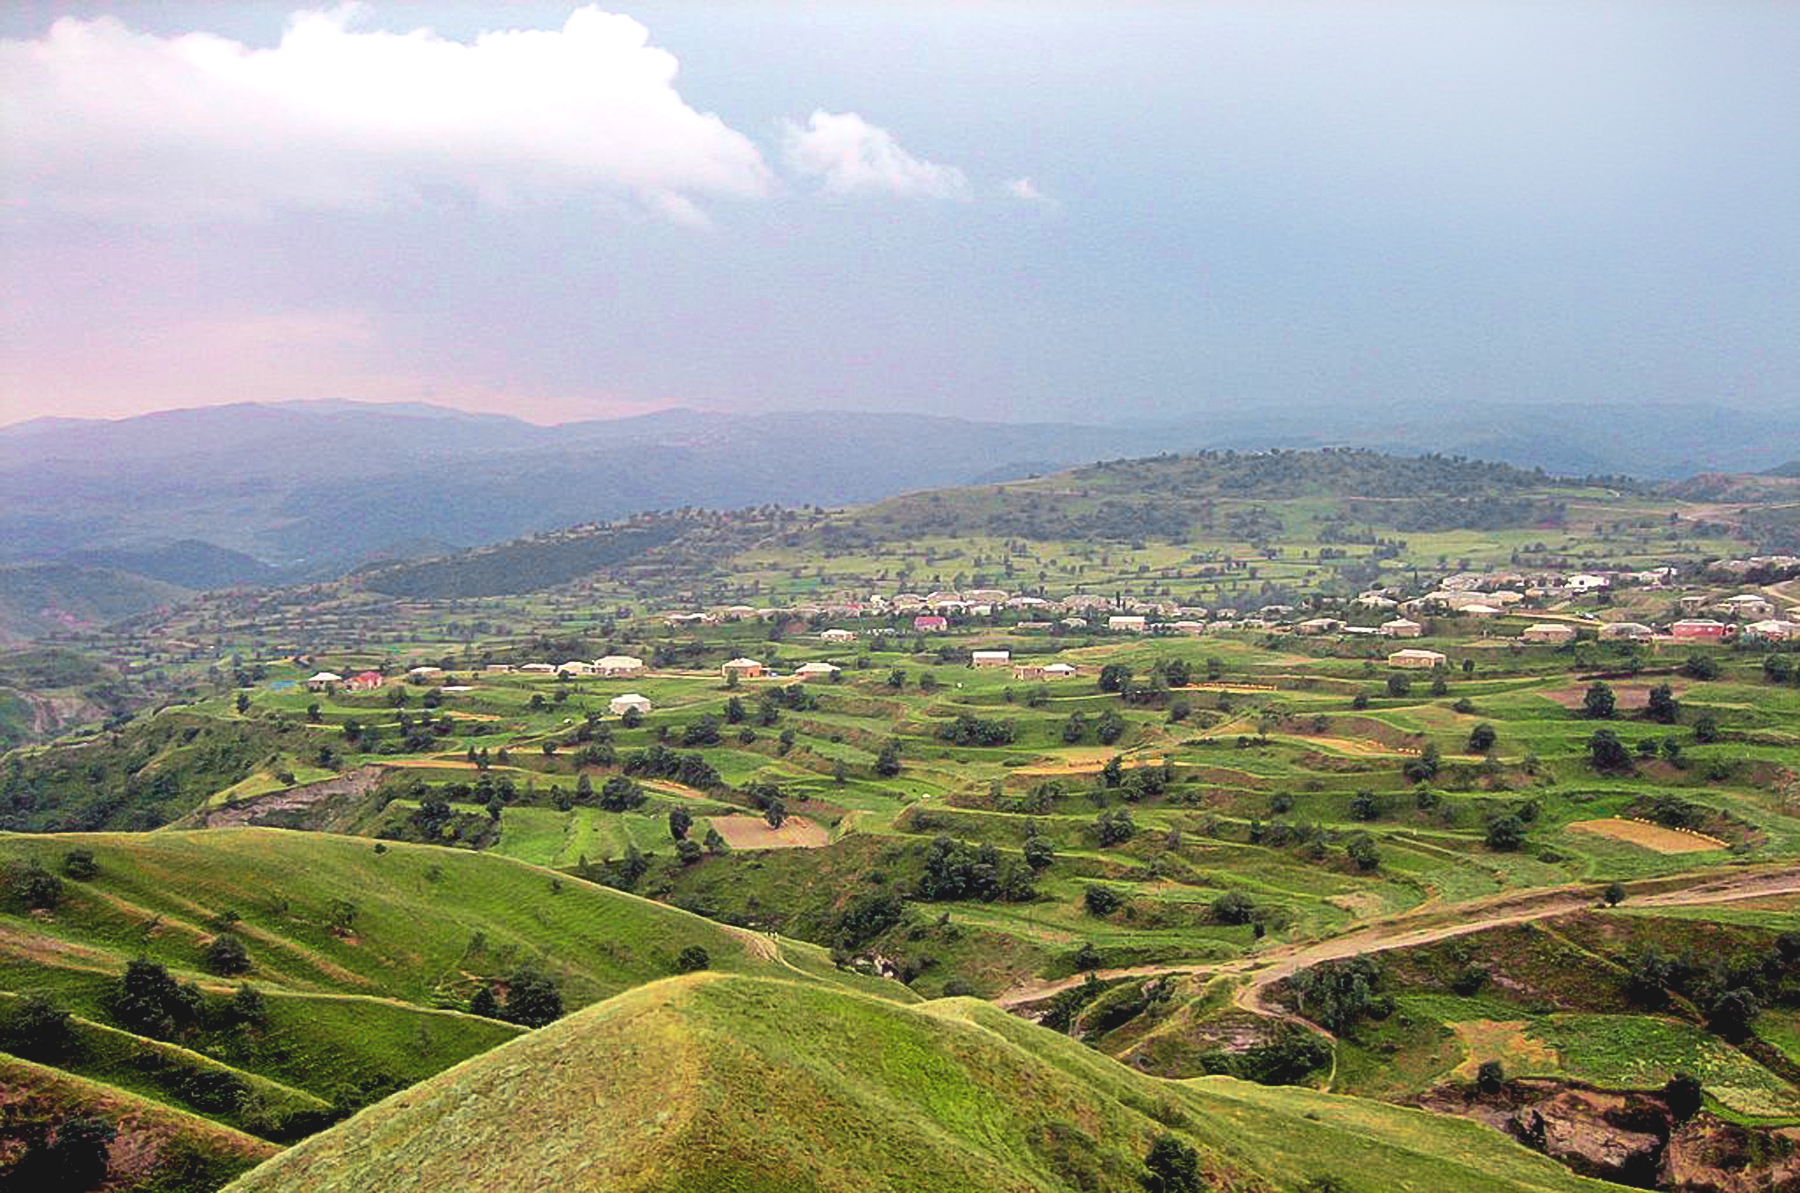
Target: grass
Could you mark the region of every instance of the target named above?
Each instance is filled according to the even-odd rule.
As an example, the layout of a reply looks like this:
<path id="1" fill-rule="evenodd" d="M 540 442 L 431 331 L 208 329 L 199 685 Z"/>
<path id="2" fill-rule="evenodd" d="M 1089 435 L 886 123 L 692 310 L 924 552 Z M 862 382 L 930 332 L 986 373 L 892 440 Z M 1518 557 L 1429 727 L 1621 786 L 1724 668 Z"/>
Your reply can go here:
<path id="1" fill-rule="evenodd" d="M 969 999 L 906 1007 L 817 986 L 705 973 L 645 986 L 448 1071 L 267 1163 L 232 1186 L 234 1193 L 279 1193 L 328 1187 L 348 1193 L 412 1186 L 510 1190 L 527 1171 L 540 1187 L 592 1187 L 626 1191 L 843 1191 L 1136 1190 L 1151 1140 L 1169 1132 L 1197 1149 L 1203 1170 L 1221 1186 L 1289 1189 L 1326 1172 L 1350 1173 L 1357 1190 L 1569 1191 L 1603 1189 L 1475 1124 L 1370 1102 L 1291 1089 L 1267 1089 L 1220 1078 L 1175 1082 L 1140 1075 L 1071 1041 Z"/>

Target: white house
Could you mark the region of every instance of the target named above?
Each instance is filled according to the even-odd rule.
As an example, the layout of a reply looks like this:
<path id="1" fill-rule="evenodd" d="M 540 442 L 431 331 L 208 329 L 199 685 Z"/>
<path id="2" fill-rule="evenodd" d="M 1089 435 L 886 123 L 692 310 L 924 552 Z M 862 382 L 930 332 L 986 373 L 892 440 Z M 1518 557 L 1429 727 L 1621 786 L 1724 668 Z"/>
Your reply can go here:
<path id="1" fill-rule="evenodd" d="M 1140 633 L 1146 631 L 1148 622 L 1146 617 L 1142 615 L 1113 615 L 1108 618 L 1107 628 L 1116 631 L 1135 632 Z"/>
<path id="2" fill-rule="evenodd" d="M 1344 623 L 1339 619 L 1327 617 L 1319 617 L 1300 622 L 1295 627 L 1296 632 L 1302 635 L 1321 635 L 1337 632 L 1343 628 Z"/>
<path id="3" fill-rule="evenodd" d="M 796 668 L 794 674 L 804 681 L 825 680 L 839 673 L 841 668 L 830 663 L 818 661 L 814 661 L 802 665 Z"/>
<path id="4" fill-rule="evenodd" d="M 971 653 L 972 664 L 976 667 L 996 667 L 1005 666 L 1010 663 L 1010 650 L 976 650 Z"/>
<path id="5" fill-rule="evenodd" d="M 1580 592 L 1594 591 L 1610 587 L 1611 582 L 1608 577 L 1596 574 L 1577 574 L 1567 577 L 1562 585 L 1569 590 Z"/>
<path id="6" fill-rule="evenodd" d="M 645 663 L 641 658 L 621 655 L 607 655 L 594 661 L 593 670 L 600 675 L 610 677 L 626 676 L 639 674 L 645 671 Z"/>
<path id="7" fill-rule="evenodd" d="M 1774 605 L 1768 599 L 1756 594 L 1745 593 L 1731 597 L 1719 603 L 1718 609 L 1730 616 L 1741 619 L 1761 619 L 1773 617 Z"/>
<path id="8" fill-rule="evenodd" d="M 1648 641 L 1654 637 L 1654 630 L 1650 626 L 1633 622 L 1614 622 L 1599 626 L 1598 635 L 1601 641 Z"/>
<path id="9" fill-rule="evenodd" d="M 1744 629 L 1745 636 L 1767 641 L 1789 641 L 1800 640 L 1800 622 L 1775 619 L 1765 619 L 1747 625 Z"/>
<path id="10" fill-rule="evenodd" d="M 1380 631 L 1383 636 L 1402 638 L 1416 638 L 1424 635 L 1424 627 L 1421 623 L 1405 618 L 1397 618 L 1384 623 L 1380 627 Z"/>
<path id="11" fill-rule="evenodd" d="M 1577 631 L 1571 626 L 1555 623 L 1538 623 L 1526 627 L 1521 633 L 1521 639 L 1527 642 L 1549 644 L 1562 644 L 1573 640 L 1577 635 Z"/>
<path id="12" fill-rule="evenodd" d="M 1411 669 L 1430 669 L 1447 662 L 1446 656 L 1440 652 L 1411 648 L 1398 651 L 1388 656 L 1389 666 Z"/>
<path id="13" fill-rule="evenodd" d="M 569 660 L 557 666 L 556 671 L 561 674 L 570 675 L 589 675 L 594 673 L 596 669 L 593 664 L 583 660 Z"/>
<path id="14" fill-rule="evenodd" d="M 721 666 L 721 672 L 727 679 L 734 674 L 744 678 L 755 678 L 763 675 L 765 669 L 763 664 L 759 661 L 743 657 L 739 657 L 728 661 Z"/>
<path id="15" fill-rule="evenodd" d="M 554 665 L 542 662 L 535 662 L 522 665 L 519 669 L 521 672 L 536 673 L 554 673 L 557 669 Z"/>
<path id="16" fill-rule="evenodd" d="M 627 693 L 612 698 L 608 705 L 609 712 L 614 715 L 623 715 L 631 710 L 641 715 L 652 711 L 652 702 L 643 695 L 636 693 Z"/>
<path id="17" fill-rule="evenodd" d="M 855 632 L 846 629 L 832 628 L 821 632 L 820 637 L 823 641 L 843 643 L 854 641 L 857 636 Z"/>
<path id="18" fill-rule="evenodd" d="M 305 681 L 305 686 L 311 691 L 323 691 L 330 685 L 340 683 L 344 680 L 341 675 L 327 671 L 320 671 Z"/>

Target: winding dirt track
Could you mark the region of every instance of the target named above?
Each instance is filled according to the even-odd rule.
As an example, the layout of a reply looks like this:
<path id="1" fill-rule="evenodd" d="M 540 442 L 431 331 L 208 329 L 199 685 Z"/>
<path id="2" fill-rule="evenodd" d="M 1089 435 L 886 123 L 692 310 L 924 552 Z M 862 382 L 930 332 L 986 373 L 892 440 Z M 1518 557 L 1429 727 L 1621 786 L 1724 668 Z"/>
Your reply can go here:
<path id="1" fill-rule="evenodd" d="M 1301 969 L 1326 961 L 1427 944 L 1492 928 L 1549 918 L 1595 907 L 1602 888 L 1595 883 L 1502 894 L 1453 905 L 1428 905 L 1400 915 L 1381 919 L 1327 940 L 1278 947 L 1256 956 L 1221 963 L 1165 964 L 1096 971 L 1101 980 L 1171 974 L 1201 975 L 1250 974 L 1250 979 L 1234 996 L 1234 1005 L 1257 1014 L 1287 1018 L 1287 1014 L 1266 999 L 1270 988 Z M 1628 904 L 1633 907 L 1665 907 L 1719 904 L 1776 895 L 1800 894 L 1800 865 L 1790 863 L 1724 872 L 1712 871 L 1628 884 Z M 1086 974 L 1062 980 L 1021 983 L 994 1000 L 998 1006 L 1013 1008 L 1037 1002 L 1085 982 Z"/>

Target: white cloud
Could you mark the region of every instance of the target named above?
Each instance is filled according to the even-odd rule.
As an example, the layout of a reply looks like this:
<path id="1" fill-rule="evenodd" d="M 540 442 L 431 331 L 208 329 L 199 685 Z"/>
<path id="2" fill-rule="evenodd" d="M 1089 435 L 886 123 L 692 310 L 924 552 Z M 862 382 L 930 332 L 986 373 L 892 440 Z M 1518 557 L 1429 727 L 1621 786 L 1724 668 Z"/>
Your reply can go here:
<path id="1" fill-rule="evenodd" d="M 580 195 L 688 222 L 705 221 L 696 199 L 761 196 L 771 176 L 756 145 L 715 116 L 692 109 L 674 88 L 677 60 L 648 42 L 648 31 L 636 21 L 588 7 L 575 10 L 560 30 L 493 31 L 461 43 L 424 29 L 398 34 L 353 29 L 354 6 L 294 15 L 277 46 L 261 50 L 203 32 L 167 38 L 134 32 L 113 18 L 58 20 L 41 39 L 0 41 L 0 167 L 5 205 L 15 210 L 55 209 L 166 220 L 259 215 L 278 209 L 360 209 L 451 195 L 504 206 Z"/>
<path id="2" fill-rule="evenodd" d="M 968 194 L 968 182 L 962 170 L 915 157 L 899 146 L 891 134 L 854 113 L 835 114 L 816 109 L 804 128 L 789 122 L 785 130 L 784 155 L 788 167 L 797 174 L 819 179 L 826 190 L 838 194 L 884 192 L 907 197 L 960 198 Z"/>
<path id="3" fill-rule="evenodd" d="M 1020 177 L 1006 181 L 1003 185 L 1007 194 L 1023 202 L 1039 204 L 1048 204 L 1053 201 L 1039 189 L 1029 177 Z"/>

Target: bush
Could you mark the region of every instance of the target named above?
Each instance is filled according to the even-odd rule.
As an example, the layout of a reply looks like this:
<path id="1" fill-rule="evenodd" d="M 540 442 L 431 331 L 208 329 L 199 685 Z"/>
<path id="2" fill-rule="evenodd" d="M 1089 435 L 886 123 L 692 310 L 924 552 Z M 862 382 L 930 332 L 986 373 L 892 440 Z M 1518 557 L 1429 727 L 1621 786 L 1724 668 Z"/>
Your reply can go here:
<path id="1" fill-rule="evenodd" d="M 1139 1179 L 1148 1193 L 1205 1193 L 1211 1185 L 1201 1174 L 1198 1151 L 1170 1135 L 1162 1134 L 1155 1139 L 1144 1161 L 1146 1173 Z"/>
<path id="2" fill-rule="evenodd" d="M 1498 1060 L 1486 1060 L 1479 1065 L 1476 1077 L 1476 1088 L 1480 1093 L 1491 1096 L 1500 1092 L 1504 1087 L 1506 1079 L 1503 1064 Z"/>
<path id="3" fill-rule="evenodd" d="M 54 911 L 63 895 L 63 884 L 61 879 L 47 870 L 32 858 L 13 861 L 7 868 L 7 881 L 13 896 L 21 902 L 27 910 Z"/>
<path id="4" fill-rule="evenodd" d="M 250 960 L 246 946 L 240 937 L 231 932 L 220 932 L 204 949 L 204 959 L 207 967 L 211 972 L 224 976 L 230 976 L 246 972 L 250 967 Z"/>
<path id="5" fill-rule="evenodd" d="M 1488 822 L 1485 835 L 1485 844 L 1488 849 L 1497 852 L 1510 852 L 1518 850 L 1523 844 L 1525 837 L 1525 824 L 1518 816 L 1509 814 L 1494 818 Z"/>
<path id="6" fill-rule="evenodd" d="M 63 856 L 62 869 L 64 876 L 77 881 L 90 881 L 99 875 L 100 868 L 92 851 L 87 848 L 68 850 Z"/>
<path id="7" fill-rule="evenodd" d="M 17 1055 L 44 1062 L 53 1062 L 66 1056 L 74 1041 L 69 1014 L 42 996 L 33 994 L 20 998 L 7 1015 L 0 1036 L 6 1050 Z"/>
<path id="8" fill-rule="evenodd" d="M 1122 903 L 1122 898 L 1118 892 L 1110 887 L 1097 884 L 1090 884 L 1085 887 L 1083 899 L 1086 910 L 1091 914 L 1102 917 L 1109 915 L 1118 909 Z"/>
<path id="9" fill-rule="evenodd" d="M 1704 1093 L 1702 1084 L 1692 1073 L 1678 1072 L 1664 1085 L 1663 1094 L 1665 1102 L 1675 1122 L 1685 1122 L 1699 1112 L 1704 1102 Z"/>
<path id="10" fill-rule="evenodd" d="M 1250 923 L 1254 916 L 1255 908 L 1253 902 L 1247 895 L 1240 891 L 1228 891 L 1217 897 L 1211 905 L 1211 916 L 1221 924 L 1240 925 Z"/>
<path id="11" fill-rule="evenodd" d="M 676 965 L 677 971 L 681 973 L 690 973 L 710 968 L 710 957 L 708 951 L 700 945 L 689 945 L 682 949 L 677 958 Z"/>

